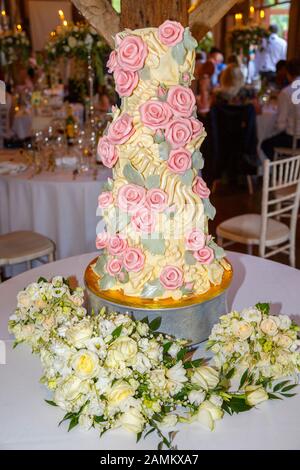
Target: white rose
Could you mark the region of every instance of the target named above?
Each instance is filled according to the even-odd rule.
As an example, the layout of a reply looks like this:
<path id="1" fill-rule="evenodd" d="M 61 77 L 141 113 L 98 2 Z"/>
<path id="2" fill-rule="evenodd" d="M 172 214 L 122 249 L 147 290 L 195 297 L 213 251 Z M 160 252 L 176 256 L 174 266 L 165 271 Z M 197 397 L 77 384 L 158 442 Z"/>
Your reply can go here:
<path id="1" fill-rule="evenodd" d="M 99 360 L 97 355 L 93 352 L 85 350 L 81 350 L 74 354 L 72 361 L 72 366 L 74 370 L 76 376 L 82 379 L 89 379 L 94 377 L 97 375 L 99 367 Z"/>
<path id="2" fill-rule="evenodd" d="M 183 366 L 182 361 L 179 361 L 179 362 L 166 371 L 166 376 L 172 381 L 178 383 L 183 383 L 187 381 L 188 380 L 186 376 L 186 370 Z"/>
<path id="3" fill-rule="evenodd" d="M 188 395 L 189 402 L 197 406 L 201 404 L 205 399 L 206 393 L 203 391 L 192 390 Z"/>
<path id="4" fill-rule="evenodd" d="M 119 406 L 123 401 L 133 396 L 135 392 L 134 388 L 127 383 L 127 382 L 120 380 L 114 383 L 114 384 L 108 392 L 107 394 L 108 402 L 110 406 L 115 407 Z"/>
<path id="5" fill-rule="evenodd" d="M 246 388 L 245 386 L 246 398 L 246 402 L 251 406 L 255 406 L 260 403 L 269 399 L 268 395 L 264 388 L 260 386 L 247 386 Z"/>
<path id="6" fill-rule="evenodd" d="M 17 294 L 17 307 L 22 308 L 28 308 L 31 306 L 32 302 L 31 298 L 30 297 L 27 292 L 23 291 L 22 291 Z"/>
<path id="7" fill-rule="evenodd" d="M 250 322 L 254 322 L 258 323 L 261 321 L 262 315 L 260 311 L 257 308 L 253 307 L 254 308 L 250 308 L 242 310 L 241 315 L 244 320 L 250 323 Z"/>
<path id="8" fill-rule="evenodd" d="M 219 382 L 219 375 L 217 371 L 211 367 L 209 366 L 201 366 L 193 370 L 193 374 L 191 378 L 191 382 L 195 384 L 200 385 L 203 389 L 207 391 L 216 387 Z"/>
<path id="9" fill-rule="evenodd" d="M 280 320 L 279 327 L 282 329 L 289 329 L 291 325 L 291 319 L 286 315 L 280 315 L 278 316 L 279 322 Z"/>
<path id="10" fill-rule="evenodd" d="M 147 351 L 146 349 L 145 353 L 149 358 L 151 360 L 154 362 L 160 362 L 162 359 L 162 354 L 163 350 L 162 348 L 156 340 L 150 340 L 148 344 Z"/>
<path id="11" fill-rule="evenodd" d="M 63 281 L 63 277 L 61 276 L 55 276 L 54 278 L 53 276 L 51 283 L 52 281 L 53 286 L 57 287 L 61 287 L 62 286 L 64 282 Z"/>
<path id="12" fill-rule="evenodd" d="M 280 365 L 281 364 L 285 366 L 288 366 L 290 362 L 291 357 L 289 352 L 282 350 L 281 350 L 279 354 L 277 356 L 277 361 Z"/>
<path id="13" fill-rule="evenodd" d="M 142 353 L 137 353 L 136 357 L 135 362 L 133 365 L 133 366 L 136 370 L 142 374 L 144 374 L 146 371 L 151 369 L 151 364 L 148 358 Z"/>
<path id="14" fill-rule="evenodd" d="M 138 349 L 136 341 L 135 341 L 131 338 L 127 336 L 121 336 L 115 340 L 109 347 L 109 351 L 114 351 L 120 354 L 122 358 L 122 359 L 127 365 L 131 365 L 134 363 Z"/>
<path id="15" fill-rule="evenodd" d="M 277 334 L 278 330 L 277 323 L 274 319 L 274 317 L 270 317 L 272 316 L 265 318 L 260 324 L 260 328 L 262 332 L 270 336 L 274 336 Z"/>
<path id="16" fill-rule="evenodd" d="M 289 349 L 293 342 L 293 340 L 287 335 L 281 334 L 279 334 L 273 337 L 275 343 L 276 342 L 277 345 L 285 349 Z"/>
<path id="17" fill-rule="evenodd" d="M 60 406 L 65 409 L 65 401 L 73 401 L 77 399 L 82 393 L 87 393 L 89 388 L 87 382 L 82 380 L 75 376 L 71 376 L 65 380 L 61 386 L 55 391 L 54 398 L 54 402 Z"/>
<path id="18" fill-rule="evenodd" d="M 90 320 L 84 320 L 74 326 L 71 327 L 67 330 L 66 335 L 67 340 L 73 344 L 76 348 L 80 348 L 84 346 L 85 345 L 85 341 L 91 338 L 93 332 L 93 328 L 89 321 Z"/>
<path id="19" fill-rule="evenodd" d="M 123 362 L 123 357 L 121 353 L 118 351 L 113 350 L 109 350 L 107 354 L 105 362 L 105 366 L 110 369 L 116 370 L 119 369 L 125 369 L 126 365 L 124 361 Z"/>
<path id="20" fill-rule="evenodd" d="M 168 354 L 173 358 L 175 358 L 180 350 L 181 349 L 179 345 L 175 343 L 174 342 L 170 348 L 169 347 Z"/>
<path id="21" fill-rule="evenodd" d="M 196 420 L 206 427 L 207 427 L 211 430 L 215 429 L 214 428 L 214 424 L 215 420 L 221 419 L 223 415 L 223 411 L 212 403 L 208 401 L 204 401 L 200 406 L 198 411 L 195 417 Z"/>
<path id="22" fill-rule="evenodd" d="M 253 327 L 248 322 L 241 320 L 243 321 L 237 321 L 233 323 L 232 330 L 235 335 L 242 340 L 245 340 L 250 337 L 253 331 Z"/>
<path id="23" fill-rule="evenodd" d="M 73 36 L 70 36 L 68 39 L 68 44 L 71 49 L 75 47 L 77 43 L 76 37 L 75 39 Z"/>
<path id="24" fill-rule="evenodd" d="M 166 427 L 173 427 L 177 424 L 178 420 L 178 419 L 177 415 L 170 413 L 168 414 L 167 414 L 159 424 L 159 426 Z"/>
<path id="25" fill-rule="evenodd" d="M 146 323 L 140 322 L 138 322 L 137 325 L 136 329 L 140 336 L 145 336 L 147 335 L 149 331 L 149 327 Z"/>
<path id="26" fill-rule="evenodd" d="M 134 408 L 129 408 L 126 412 L 121 415 L 118 421 L 121 426 L 127 430 L 136 434 L 140 433 L 143 429 L 145 424 L 145 420 L 143 416 L 138 409 Z"/>

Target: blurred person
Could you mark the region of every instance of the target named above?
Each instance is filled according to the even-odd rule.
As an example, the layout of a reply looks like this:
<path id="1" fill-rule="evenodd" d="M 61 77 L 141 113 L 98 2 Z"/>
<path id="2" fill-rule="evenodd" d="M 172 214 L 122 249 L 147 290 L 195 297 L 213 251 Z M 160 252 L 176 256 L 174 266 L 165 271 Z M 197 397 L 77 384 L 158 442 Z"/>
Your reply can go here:
<path id="1" fill-rule="evenodd" d="M 226 68 L 220 75 L 220 86 L 214 90 L 212 99 L 217 103 L 226 103 L 230 104 L 234 101 L 238 100 L 239 102 L 240 97 L 239 97 L 241 90 L 244 86 L 245 82 L 243 73 L 239 65 L 234 63 L 230 63 Z"/>
<path id="2" fill-rule="evenodd" d="M 213 63 L 215 68 L 214 73 L 211 79 L 212 85 L 214 87 L 218 85 L 219 81 L 219 77 L 222 72 L 226 67 L 226 65 L 224 62 L 224 56 L 221 50 L 215 47 L 213 47 L 210 52 L 208 61 L 209 60 Z"/>
<path id="3" fill-rule="evenodd" d="M 285 39 L 279 37 L 278 32 L 278 26 L 274 24 L 269 27 L 270 36 L 263 39 L 261 47 L 256 51 L 255 63 L 257 72 L 260 73 L 261 77 L 269 82 L 275 81 L 276 71 L 276 64 L 281 60 L 285 60 L 287 55 L 287 43 Z"/>
<path id="4" fill-rule="evenodd" d="M 215 71 L 215 66 L 211 61 L 207 61 L 202 65 L 199 77 L 197 81 L 197 85 L 198 93 L 196 96 L 197 112 L 201 115 L 208 113 L 210 108 L 210 96 L 212 88 L 211 79 Z"/>
<path id="5" fill-rule="evenodd" d="M 275 82 L 278 90 L 282 90 L 284 88 L 289 84 L 287 76 L 287 61 L 285 60 L 280 60 L 276 65 L 276 77 Z"/>
<path id="6" fill-rule="evenodd" d="M 261 145 L 262 150 L 269 159 L 273 160 L 274 156 L 274 149 L 277 147 L 282 147 L 293 148 L 293 135 L 300 135 L 300 104 L 299 100 L 300 80 L 300 59 L 293 59 L 287 62 L 287 78 L 289 82 L 288 86 L 282 89 L 278 97 L 278 104 L 277 127 L 278 133 L 272 137 L 263 141 Z M 298 100 L 294 99 L 292 95 L 296 93 Z M 297 147 L 300 147 L 300 140 L 298 140 Z"/>

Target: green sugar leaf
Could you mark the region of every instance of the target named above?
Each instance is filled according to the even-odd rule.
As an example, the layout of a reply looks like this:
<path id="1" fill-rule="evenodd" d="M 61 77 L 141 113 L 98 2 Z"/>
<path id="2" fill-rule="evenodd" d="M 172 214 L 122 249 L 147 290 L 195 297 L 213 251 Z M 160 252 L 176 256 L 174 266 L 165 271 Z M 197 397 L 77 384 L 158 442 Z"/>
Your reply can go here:
<path id="1" fill-rule="evenodd" d="M 105 183 L 103 183 L 102 187 L 103 191 L 108 191 L 112 190 L 113 186 L 113 180 L 110 178 L 109 177 Z"/>
<path id="2" fill-rule="evenodd" d="M 159 144 L 165 141 L 165 138 L 163 133 L 162 132 L 160 133 L 156 133 L 154 136 L 154 142 L 158 144 Z"/>
<path id="3" fill-rule="evenodd" d="M 163 160 L 167 160 L 169 156 L 170 148 L 169 144 L 165 141 L 159 144 L 159 157 Z"/>
<path id="4" fill-rule="evenodd" d="M 225 257 L 226 254 L 223 248 L 217 245 L 214 241 L 210 241 L 208 245 L 209 245 L 209 247 L 213 249 L 214 253 L 216 259 L 220 259 Z"/>
<path id="5" fill-rule="evenodd" d="M 179 43 L 172 47 L 172 55 L 173 57 L 179 65 L 183 65 L 185 60 L 187 50 L 185 49 L 183 41 Z"/>
<path id="6" fill-rule="evenodd" d="M 194 50 L 197 46 L 198 44 L 195 38 L 194 39 L 188 27 L 184 29 L 184 35 L 183 39 L 184 47 L 188 50 Z"/>
<path id="7" fill-rule="evenodd" d="M 149 80 L 151 79 L 150 68 L 146 66 L 144 66 L 139 72 L 139 76 L 141 80 L 146 81 L 144 80 Z"/>
<path id="8" fill-rule="evenodd" d="M 146 298 L 152 298 L 163 295 L 164 290 L 159 280 L 159 279 L 148 282 L 148 283 L 145 284 L 143 290 L 141 294 L 141 297 Z"/>
<path id="9" fill-rule="evenodd" d="M 204 211 L 207 217 L 211 220 L 213 220 L 215 216 L 216 212 L 216 210 L 214 206 L 213 206 L 208 198 L 207 198 L 202 199 L 202 200 L 204 207 Z"/>
<path id="10" fill-rule="evenodd" d="M 186 264 L 191 265 L 195 265 L 197 261 L 193 255 L 191 251 L 186 251 L 184 255 L 185 260 Z"/>
<path id="11" fill-rule="evenodd" d="M 165 241 L 160 234 L 152 234 L 152 238 L 142 238 L 141 241 L 144 247 L 149 250 L 152 254 L 156 255 L 160 255 L 165 253 Z"/>
<path id="12" fill-rule="evenodd" d="M 122 211 L 118 208 L 116 208 L 116 231 L 118 232 L 123 230 L 130 222 L 131 217 L 130 216 L 128 213 Z"/>
<path id="13" fill-rule="evenodd" d="M 193 168 L 197 169 L 195 170 L 199 170 L 203 169 L 204 165 L 204 160 L 202 154 L 199 150 L 197 150 L 193 152 L 192 157 L 192 162 Z"/>
<path id="14" fill-rule="evenodd" d="M 100 281 L 99 280 L 99 285 L 100 289 L 105 290 L 111 289 L 115 284 L 116 281 L 115 278 L 107 274 L 104 274 Z"/>
<path id="15" fill-rule="evenodd" d="M 147 189 L 155 188 L 159 188 L 160 182 L 160 176 L 158 175 L 151 175 L 146 178 L 145 185 Z"/>
<path id="16" fill-rule="evenodd" d="M 186 186 L 191 186 L 194 176 L 193 170 L 189 169 L 191 170 L 187 170 L 184 174 L 180 176 L 180 178 L 183 184 L 188 185 Z"/>
<path id="17" fill-rule="evenodd" d="M 123 172 L 124 176 L 130 184 L 131 183 L 136 184 L 142 186 L 146 185 L 145 184 L 143 176 L 135 169 L 133 167 L 130 163 L 127 163 L 124 167 Z"/>
<path id="18" fill-rule="evenodd" d="M 94 268 L 94 270 L 98 275 L 102 276 L 104 272 L 104 268 L 106 264 L 107 260 L 107 256 L 105 255 L 100 255 L 97 260 L 96 264 Z"/>

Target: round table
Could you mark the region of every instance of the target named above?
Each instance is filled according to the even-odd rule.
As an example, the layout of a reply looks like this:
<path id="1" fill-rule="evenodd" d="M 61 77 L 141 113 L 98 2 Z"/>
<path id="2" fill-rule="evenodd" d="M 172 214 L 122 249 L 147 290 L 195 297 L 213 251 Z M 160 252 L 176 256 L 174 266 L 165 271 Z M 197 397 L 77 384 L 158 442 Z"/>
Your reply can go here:
<path id="1" fill-rule="evenodd" d="M 262 162 L 266 157 L 264 153 L 261 148 L 261 144 L 264 140 L 269 138 L 276 134 L 277 130 L 276 131 L 277 112 L 277 108 L 270 106 L 265 106 L 262 111 L 262 114 L 256 116 L 256 121 L 257 129 L 258 151 L 259 157 Z"/>
<path id="2" fill-rule="evenodd" d="M 111 170 L 101 166 L 98 171 L 97 179 L 95 181 L 92 176 L 77 176 L 74 181 L 72 170 L 58 170 L 54 173 L 44 172 L 32 178 L 32 170 L 9 176 L 0 175 L 0 234 L 18 230 L 31 230 L 42 234 L 53 240 L 56 244 L 56 258 L 59 259 L 83 253 L 94 251 L 95 247 L 96 228 L 99 218 L 96 214 L 98 196 L 104 181 L 111 175 Z M 0 157 L 3 161 L 9 159 L 10 154 L 3 152 Z"/>
<path id="3" fill-rule="evenodd" d="M 0 317 L 0 338 L 6 340 L 6 365 L 0 365 L 0 411 L 1 421 L 6 426 L 0 426 L 0 449 L 156 449 L 159 439 L 153 434 L 136 444 L 135 436 L 120 429 L 108 432 L 100 440 L 95 430 L 86 432 L 77 427 L 68 434 L 66 425 L 57 426 L 58 421 L 63 417 L 63 410 L 48 405 L 43 401 L 50 398 L 48 391 L 38 382 L 42 372 L 39 358 L 31 355 L 29 348 L 21 344 L 14 351 L 7 330 L 7 320 L 16 305 L 16 295 L 19 290 L 40 276 L 49 278 L 55 275 L 76 276 L 81 285 L 84 269 L 96 253 L 71 258 L 42 266 L 22 274 L 0 285 L 1 312 Z M 226 415 L 222 421 L 217 422 L 215 432 L 210 432 L 196 423 L 189 425 L 177 425 L 179 431 L 175 440 L 179 450 L 192 449 L 300 449 L 299 433 L 300 411 L 300 395 L 281 401 L 267 401 L 249 412 L 232 416 Z M 272 301 L 272 314 L 282 312 L 292 315 L 295 320 L 300 322 L 299 299 L 300 271 L 274 262 L 243 254 L 228 252 L 228 257 L 233 266 L 234 276 L 228 295 L 229 308 L 241 309 L 254 304 L 259 301 Z"/>

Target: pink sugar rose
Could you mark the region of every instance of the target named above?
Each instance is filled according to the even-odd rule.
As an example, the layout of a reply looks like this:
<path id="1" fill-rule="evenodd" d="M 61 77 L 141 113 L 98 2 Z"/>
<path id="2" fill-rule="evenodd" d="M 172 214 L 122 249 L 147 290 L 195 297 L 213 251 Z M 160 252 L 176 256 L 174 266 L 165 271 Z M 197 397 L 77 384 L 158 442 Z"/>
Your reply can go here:
<path id="1" fill-rule="evenodd" d="M 144 265 L 145 260 L 145 256 L 141 250 L 140 248 L 128 248 L 125 253 L 123 260 L 123 264 L 127 271 L 137 272 L 141 271 Z"/>
<path id="2" fill-rule="evenodd" d="M 175 118 L 166 126 L 165 136 L 166 140 L 171 144 L 174 149 L 178 148 L 183 147 L 192 139 L 193 131 L 192 127 L 191 120 L 186 118 Z"/>
<path id="3" fill-rule="evenodd" d="M 151 211 L 147 208 L 146 207 L 142 207 L 132 216 L 131 221 L 131 223 L 133 227 L 137 232 L 142 233 L 150 233 L 154 232 L 156 223 L 156 218 L 155 213 Z"/>
<path id="4" fill-rule="evenodd" d="M 118 192 L 118 204 L 119 208 L 127 212 L 132 213 L 136 212 L 140 207 L 144 205 L 146 198 L 146 189 L 141 186 L 133 184 L 126 184 L 121 187 Z"/>
<path id="5" fill-rule="evenodd" d="M 198 261 L 202 264 L 206 264 L 207 265 L 211 263 L 213 261 L 214 257 L 214 252 L 210 247 L 206 246 L 205 247 L 201 249 L 194 252 L 193 254 L 197 261 Z"/>
<path id="6" fill-rule="evenodd" d="M 127 113 L 121 114 L 121 116 L 111 123 L 108 129 L 108 137 L 109 141 L 113 144 L 123 144 L 134 134 L 135 130 L 133 126 L 133 122 L 132 117 Z"/>
<path id="7" fill-rule="evenodd" d="M 106 167 L 111 168 L 115 165 L 118 160 L 118 156 L 116 148 L 114 145 L 112 145 L 108 137 L 107 136 L 103 136 L 103 137 L 99 139 L 97 150 L 97 152 L 100 157 L 102 162 Z"/>
<path id="8" fill-rule="evenodd" d="M 170 107 L 167 103 L 159 101 L 149 100 L 144 103 L 144 104 L 140 106 L 140 113 L 141 119 L 144 124 L 150 128 L 155 130 L 158 129 L 165 128 L 170 121 L 172 117 L 172 111 Z"/>
<path id="9" fill-rule="evenodd" d="M 168 93 L 167 102 L 171 107 L 174 113 L 174 115 L 184 117 L 190 117 L 195 107 L 196 103 L 195 96 L 191 89 L 183 86 L 176 85 L 171 87 Z"/>
<path id="10" fill-rule="evenodd" d="M 113 73 L 117 67 L 118 65 L 117 57 L 117 53 L 114 49 L 110 54 L 109 59 L 107 63 L 108 72 L 111 73 Z"/>
<path id="11" fill-rule="evenodd" d="M 128 71 L 128 70 L 134 72 L 139 70 L 143 67 L 148 53 L 148 49 L 147 44 L 143 41 L 141 37 L 133 35 L 127 35 L 121 42 L 118 49 L 118 62 L 122 69 Z"/>
<path id="12" fill-rule="evenodd" d="M 112 276 L 115 276 L 120 273 L 120 272 L 122 268 L 122 260 L 115 258 L 116 259 L 111 259 L 106 265 L 106 269 L 108 274 Z"/>
<path id="13" fill-rule="evenodd" d="M 124 253 L 128 246 L 127 242 L 125 238 L 119 235 L 114 235 L 109 239 L 107 247 L 109 254 L 114 255 L 120 255 Z"/>
<path id="14" fill-rule="evenodd" d="M 185 239 L 186 248 L 189 250 L 196 251 L 203 249 L 205 245 L 205 240 L 206 238 L 204 233 L 200 230 L 196 229 L 193 229 L 187 233 Z"/>
<path id="15" fill-rule="evenodd" d="M 121 69 L 121 68 L 117 67 L 114 73 L 114 77 L 116 85 L 116 89 L 117 93 L 121 96 L 125 96 L 126 97 L 131 96 L 139 81 L 139 77 L 137 72 L 127 71 Z"/>
<path id="16" fill-rule="evenodd" d="M 173 150 L 170 152 L 169 157 L 167 163 L 169 169 L 173 172 L 177 173 L 182 174 L 186 171 L 191 168 L 192 163 L 191 152 L 183 148 L 178 148 L 180 149 Z"/>
<path id="17" fill-rule="evenodd" d="M 203 123 L 197 119 L 192 117 L 191 120 L 192 128 L 193 132 L 192 139 L 194 139 L 200 136 L 202 133 L 204 129 Z"/>
<path id="18" fill-rule="evenodd" d="M 146 198 L 146 206 L 151 210 L 155 212 L 163 212 L 165 209 L 167 205 L 167 201 L 168 197 L 166 193 L 163 190 L 155 188 L 151 188 L 147 193 Z"/>
<path id="19" fill-rule="evenodd" d="M 98 198 L 98 206 L 101 208 L 106 208 L 113 203 L 113 196 L 111 191 L 105 191 L 101 193 Z"/>
<path id="20" fill-rule="evenodd" d="M 182 25 L 178 22 L 174 21 L 166 20 L 163 24 L 159 26 L 158 31 L 158 36 L 161 43 L 167 46 L 174 46 L 183 40 L 184 29 Z"/>
<path id="21" fill-rule="evenodd" d="M 165 289 L 170 290 L 174 290 L 182 286 L 183 284 L 183 273 L 181 269 L 175 266 L 165 266 L 162 271 L 159 278 L 161 283 Z"/>
<path id="22" fill-rule="evenodd" d="M 107 232 L 106 231 L 102 231 L 104 232 L 98 233 L 96 239 L 96 248 L 100 250 L 106 248 L 108 243 L 109 237 Z"/>
<path id="23" fill-rule="evenodd" d="M 197 194 L 202 198 L 207 199 L 209 196 L 210 195 L 210 191 L 205 182 L 201 177 L 197 176 L 196 176 L 194 180 L 193 187 L 193 192 Z"/>

